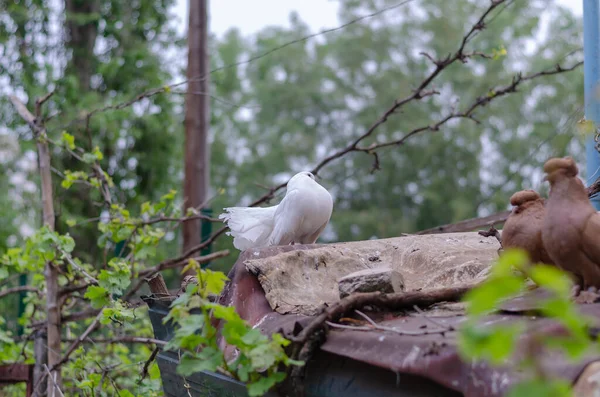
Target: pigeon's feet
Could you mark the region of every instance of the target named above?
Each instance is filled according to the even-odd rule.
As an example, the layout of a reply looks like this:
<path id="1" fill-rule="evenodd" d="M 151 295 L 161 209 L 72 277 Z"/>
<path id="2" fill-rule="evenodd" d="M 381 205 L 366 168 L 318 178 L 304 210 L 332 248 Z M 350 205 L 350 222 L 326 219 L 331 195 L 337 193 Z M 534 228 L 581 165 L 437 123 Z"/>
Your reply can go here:
<path id="1" fill-rule="evenodd" d="M 581 291 L 581 287 L 575 286 L 578 288 L 573 288 L 573 291 L 577 290 L 577 293 L 573 295 L 575 299 L 575 303 L 580 304 L 588 304 L 595 303 L 600 301 L 600 294 L 597 287 L 590 287 L 586 290 Z"/>

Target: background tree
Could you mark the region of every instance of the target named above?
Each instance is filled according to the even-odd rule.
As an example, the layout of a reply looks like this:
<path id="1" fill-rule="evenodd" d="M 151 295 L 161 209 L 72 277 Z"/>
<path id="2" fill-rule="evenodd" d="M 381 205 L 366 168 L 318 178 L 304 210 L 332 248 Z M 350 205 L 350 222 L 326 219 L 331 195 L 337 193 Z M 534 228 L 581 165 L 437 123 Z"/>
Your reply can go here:
<path id="1" fill-rule="evenodd" d="M 294 44 L 253 62 L 213 73 L 215 96 L 236 106 L 225 110 L 223 103 L 216 101 L 212 166 L 214 187 L 225 187 L 226 194 L 213 202 L 216 209 L 235 203 L 244 205 L 265 192 L 258 184 L 269 186 L 285 181 L 294 172 L 314 166 L 321 158 L 359 136 L 394 99 L 408 94 L 434 66 L 424 53 L 439 59 L 452 52 L 465 30 L 465 15 L 478 15 L 488 4 L 474 1 L 460 0 L 451 3 L 432 1 L 413 2 L 310 41 Z M 511 194 L 519 188 L 541 188 L 540 167 L 549 156 L 570 154 L 576 157 L 584 152 L 573 128 L 582 113 L 583 72 L 581 68 L 572 73 L 547 77 L 476 112 L 480 124 L 468 119 L 453 120 L 438 131 L 414 136 L 401 146 L 390 147 L 380 153 L 380 170 L 372 174 L 372 157 L 359 153 L 349 155 L 323 169 L 322 183 L 335 195 L 335 209 L 330 226 L 322 236 L 323 241 L 342 241 L 390 237 L 505 209 Z M 582 58 L 582 25 L 570 12 L 549 1 L 510 2 L 474 41 L 473 50 L 495 55 L 495 59 L 471 58 L 466 65 L 454 64 L 434 81 L 440 95 L 410 106 L 381 126 L 371 141 L 381 142 L 396 138 L 413 129 L 436 122 L 455 108 L 460 109 L 491 88 L 510 83 L 514 75 L 552 68 L 559 61 L 574 62 Z M 232 29 L 217 46 L 215 67 L 245 60 L 309 33 L 308 26 L 292 14 L 290 28 L 266 28 L 253 40 L 244 39 Z M 342 1 L 340 17 L 342 24 L 396 3 L 382 0 L 370 2 Z"/>

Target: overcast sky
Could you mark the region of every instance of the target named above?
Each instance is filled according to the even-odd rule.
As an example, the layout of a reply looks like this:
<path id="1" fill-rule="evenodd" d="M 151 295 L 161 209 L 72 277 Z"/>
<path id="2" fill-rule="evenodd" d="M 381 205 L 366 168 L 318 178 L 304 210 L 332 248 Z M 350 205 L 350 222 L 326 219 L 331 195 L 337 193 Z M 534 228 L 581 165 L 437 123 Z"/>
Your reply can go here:
<path id="1" fill-rule="evenodd" d="M 336 27 L 339 23 L 337 16 L 338 2 L 334 0 L 213 0 L 209 2 L 210 31 L 221 35 L 230 28 L 236 27 L 244 34 L 251 34 L 268 25 L 288 25 L 290 11 L 296 11 L 302 20 L 306 22 L 315 32 L 325 28 Z M 181 31 L 186 29 L 188 0 L 177 0 L 176 12 L 180 19 Z M 582 8 L 583 0 L 557 0 L 557 2 L 570 8 L 578 15 L 582 15 Z"/>

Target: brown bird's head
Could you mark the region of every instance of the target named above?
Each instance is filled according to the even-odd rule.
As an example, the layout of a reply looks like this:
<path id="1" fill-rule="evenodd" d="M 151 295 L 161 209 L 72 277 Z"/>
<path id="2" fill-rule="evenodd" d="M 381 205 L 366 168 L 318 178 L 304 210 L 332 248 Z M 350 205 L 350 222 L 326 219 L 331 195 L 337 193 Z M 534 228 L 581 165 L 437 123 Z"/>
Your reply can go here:
<path id="1" fill-rule="evenodd" d="M 536 191 L 532 190 L 523 190 L 513 194 L 510 199 L 510 204 L 515 207 L 513 210 L 515 213 L 519 213 L 527 207 L 529 207 L 529 203 L 539 202 L 543 204 L 541 197 Z"/>
<path id="2" fill-rule="evenodd" d="M 578 168 L 574 160 L 570 157 L 565 157 L 561 158 L 552 158 L 547 161 L 544 165 L 544 171 L 547 175 L 546 174 L 545 180 L 549 181 L 551 185 L 552 184 L 559 179 L 576 177 L 578 174 Z"/>
<path id="3" fill-rule="evenodd" d="M 511 205 L 515 206 L 519 206 L 527 202 L 537 200 L 541 198 L 539 194 L 533 190 L 523 190 L 513 194 L 510 199 Z"/>

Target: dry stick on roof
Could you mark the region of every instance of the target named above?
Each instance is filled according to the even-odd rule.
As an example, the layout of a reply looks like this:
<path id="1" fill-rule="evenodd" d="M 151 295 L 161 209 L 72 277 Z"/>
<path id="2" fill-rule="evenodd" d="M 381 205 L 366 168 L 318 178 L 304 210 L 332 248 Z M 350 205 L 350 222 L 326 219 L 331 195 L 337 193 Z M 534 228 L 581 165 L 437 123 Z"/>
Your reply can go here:
<path id="1" fill-rule="evenodd" d="M 446 288 L 427 291 L 416 291 L 386 294 L 380 292 L 364 293 L 355 293 L 326 308 L 321 314 L 313 318 L 311 322 L 296 336 L 291 338 L 293 344 L 290 358 L 306 362 L 323 341 L 327 328 L 328 323 L 333 323 L 352 311 L 359 310 L 367 306 L 382 308 L 390 310 L 410 309 L 416 305 L 425 307 L 442 302 L 454 302 L 458 301 L 477 284 L 467 286 Z M 302 391 L 302 383 L 300 379 L 303 367 L 295 366 L 288 368 L 292 376 L 292 386 L 294 394 Z"/>

